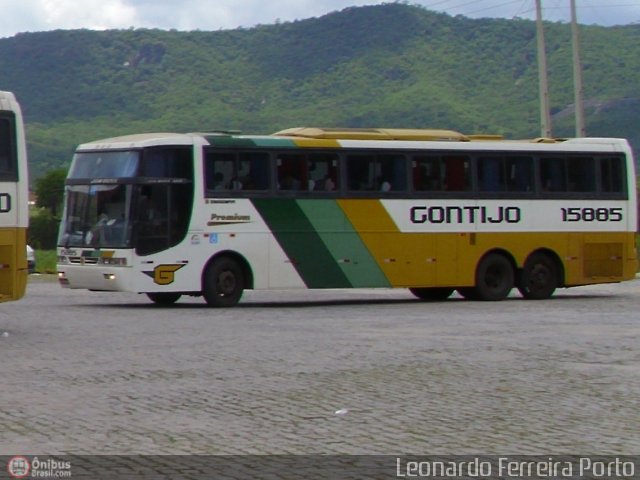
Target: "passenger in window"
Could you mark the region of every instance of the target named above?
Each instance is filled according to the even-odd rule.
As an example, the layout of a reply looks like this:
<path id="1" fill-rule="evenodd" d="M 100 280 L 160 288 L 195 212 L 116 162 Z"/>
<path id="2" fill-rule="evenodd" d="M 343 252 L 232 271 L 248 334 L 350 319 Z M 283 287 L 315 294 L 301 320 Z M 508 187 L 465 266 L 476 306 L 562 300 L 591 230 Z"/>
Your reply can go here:
<path id="1" fill-rule="evenodd" d="M 327 191 L 331 191 L 335 190 L 336 186 L 333 180 L 329 174 L 327 174 L 324 180 L 323 189 L 323 190 Z"/>
<path id="2" fill-rule="evenodd" d="M 290 174 L 288 174 L 283 180 L 281 187 L 282 190 L 294 190 L 296 191 L 300 189 L 300 180 Z"/>
<path id="3" fill-rule="evenodd" d="M 214 176 L 214 180 L 213 189 L 216 190 L 224 190 L 225 188 L 224 175 L 220 172 L 216 172 Z"/>
<path id="4" fill-rule="evenodd" d="M 378 178 L 379 190 L 382 192 L 387 192 L 391 190 L 392 186 L 390 182 L 381 177 Z"/>
<path id="5" fill-rule="evenodd" d="M 243 183 L 237 176 L 233 178 L 230 183 L 231 190 L 237 191 L 238 190 L 242 190 L 243 188 Z"/>

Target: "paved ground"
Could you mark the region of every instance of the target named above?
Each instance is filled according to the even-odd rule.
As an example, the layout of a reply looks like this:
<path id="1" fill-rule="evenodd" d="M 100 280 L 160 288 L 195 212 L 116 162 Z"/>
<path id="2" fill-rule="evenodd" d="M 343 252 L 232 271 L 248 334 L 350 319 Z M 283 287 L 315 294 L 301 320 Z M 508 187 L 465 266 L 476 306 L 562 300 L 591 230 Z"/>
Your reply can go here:
<path id="1" fill-rule="evenodd" d="M 468 302 L 456 297 L 444 303 L 422 304 L 404 291 L 248 292 L 241 306 L 228 310 L 209 310 L 200 299 L 187 299 L 170 309 L 155 308 L 143 296 L 63 290 L 51 279 L 32 277 L 25 300 L 0 306 L 0 455 L 31 454 L 321 454 L 439 454 L 491 453 L 528 454 L 592 453 L 631 454 L 640 452 L 640 281 L 562 291 L 552 301 L 534 302 L 515 298 L 497 303 Z"/>

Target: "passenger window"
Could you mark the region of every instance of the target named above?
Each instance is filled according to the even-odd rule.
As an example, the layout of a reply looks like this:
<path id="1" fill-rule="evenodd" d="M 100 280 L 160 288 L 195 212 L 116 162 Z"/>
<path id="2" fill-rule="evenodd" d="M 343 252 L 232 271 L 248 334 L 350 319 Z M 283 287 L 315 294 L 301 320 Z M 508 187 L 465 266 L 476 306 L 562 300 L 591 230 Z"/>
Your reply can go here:
<path id="1" fill-rule="evenodd" d="M 338 187 L 338 158 L 336 154 L 326 154 L 321 153 L 317 154 L 310 154 L 308 160 L 308 191 L 325 192 L 337 191 Z"/>
<path id="2" fill-rule="evenodd" d="M 347 158 L 347 183 L 349 191 L 374 191 L 375 169 L 375 160 L 373 155 L 349 155 Z"/>
<path id="3" fill-rule="evenodd" d="M 338 184 L 337 154 L 292 154 L 282 153 L 277 155 L 276 159 L 277 177 L 277 187 L 279 191 L 318 192 L 329 192 L 336 191 Z"/>
<path id="4" fill-rule="evenodd" d="M 142 177 L 161 178 L 179 178 L 193 180 L 193 174 L 192 161 L 193 151 L 191 147 L 164 147 L 162 148 L 151 148 L 144 151 L 140 165 L 138 175 Z"/>
<path id="5" fill-rule="evenodd" d="M 308 167 L 305 155 L 299 155 L 283 154 L 277 156 L 277 189 L 283 191 L 295 191 L 308 190 Z"/>
<path id="6" fill-rule="evenodd" d="M 595 171 L 595 160 L 591 157 L 571 157 L 567 159 L 567 166 L 568 192 L 596 192 Z"/>
<path id="7" fill-rule="evenodd" d="M 401 155 L 378 155 L 377 172 L 377 189 L 382 192 L 393 191 L 404 191 L 407 186 L 406 158 Z"/>
<path id="8" fill-rule="evenodd" d="M 479 190 L 482 192 L 497 192 L 505 190 L 505 184 L 504 159 L 492 157 L 478 157 L 478 180 Z"/>
<path id="9" fill-rule="evenodd" d="M 534 181 L 534 176 L 533 159 L 530 157 L 507 157 L 505 164 L 505 177 L 507 190 L 514 192 L 526 192 L 533 191 L 535 182 Z"/>
<path id="10" fill-rule="evenodd" d="M 15 152 L 15 135 L 13 114 L 10 119 L 5 116 L 0 117 L 0 180 L 17 180 L 17 175 L 15 157 L 16 153 Z"/>
<path id="11" fill-rule="evenodd" d="M 236 159 L 236 155 L 229 153 L 207 153 L 205 161 L 205 175 L 206 189 L 209 191 L 227 191 L 234 190 L 234 185 L 231 180 L 235 177 L 236 167 L 235 168 Z M 236 187 L 240 185 L 235 184 Z"/>
<path id="12" fill-rule="evenodd" d="M 255 152 L 239 153 L 238 167 L 236 171 L 236 181 L 238 181 L 242 190 L 250 190 L 254 191 L 267 190 L 269 187 L 269 155 L 265 153 Z"/>
<path id="13" fill-rule="evenodd" d="M 601 191 L 609 193 L 624 193 L 624 180 L 625 176 L 623 159 L 619 157 L 612 157 L 610 158 L 601 158 L 599 162 L 601 185 Z"/>
<path id="14" fill-rule="evenodd" d="M 565 192 L 567 187 L 565 164 L 564 159 L 560 158 L 542 158 L 540 162 L 540 178 L 542 190 L 548 192 Z"/>
<path id="15" fill-rule="evenodd" d="M 441 158 L 438 156 L 431 157 L 425 156 L 418 156 L 413 159 L 412 165 L 413 171 L 413 186 L 415 191 L 442 191 L 443 179 L 441 165 Z"/>
<path id="16" fill-rule="evenodd" d="M 443 180 L 443 190 L 448 191 L 467 191 L 471 190 L 471 174 L 470 161 L 469 157 L 463 156 L 442 156 Z"/>
<path id="17" fill-rule="evenodd" d="M 384 192 L 401 191 L 406 189 L 406 160 L 404 156 L 400 155 L 348 155 L 347 160 L 348 190 L 352 191 L 373 191 Z"/>
<path id="18" fill-rule="evenodd" d="M 269 189 L 269 155 L 261 152 L 243 152 L 239 154 L 227 152 L 210 152 L 205 153 L 205 187 L 208 193 L 238 191 L 262 191 Z"/>
<path id="19" fill-rule="evenodd" d="M 470 160 L 468 156 L 447 155 L 439 156 L 416 156 L 413 160 L 413 186 L 416 191 L 467 191 L 471 190 L 471 175 Z"/>

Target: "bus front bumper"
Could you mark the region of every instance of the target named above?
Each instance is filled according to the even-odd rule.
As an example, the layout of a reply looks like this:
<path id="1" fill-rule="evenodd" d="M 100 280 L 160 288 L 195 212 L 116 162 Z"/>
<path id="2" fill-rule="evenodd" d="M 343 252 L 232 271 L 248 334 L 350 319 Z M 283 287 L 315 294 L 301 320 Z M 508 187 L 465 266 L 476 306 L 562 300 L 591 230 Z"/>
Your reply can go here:
<path id="1" fill-rule="evenodd" d="M 85 289 L 97 291 L 131 291 L 131 268 L 127 267 L 87 266 L 59 265 L 58 264 L 57 269 L 59 282 L 62 287 L 74 289 Z"/>

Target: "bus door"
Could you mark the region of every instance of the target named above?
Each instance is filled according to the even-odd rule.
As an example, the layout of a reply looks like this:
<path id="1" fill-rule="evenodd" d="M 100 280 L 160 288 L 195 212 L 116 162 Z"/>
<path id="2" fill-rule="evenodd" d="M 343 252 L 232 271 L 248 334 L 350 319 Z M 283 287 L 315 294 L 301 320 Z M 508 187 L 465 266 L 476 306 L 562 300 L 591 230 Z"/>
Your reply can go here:
<path id="1" fill-rule="evenodd" d="M 190 222 L 193 205 L 193 161 L 191 148 L 171 147 L 145 150 L 139 176 L 140 184 L 136 185 L 134 197 L 135 247 L 138 255 L 148 255 L 163 251 L 179 244 L 185 238 Z"/>

